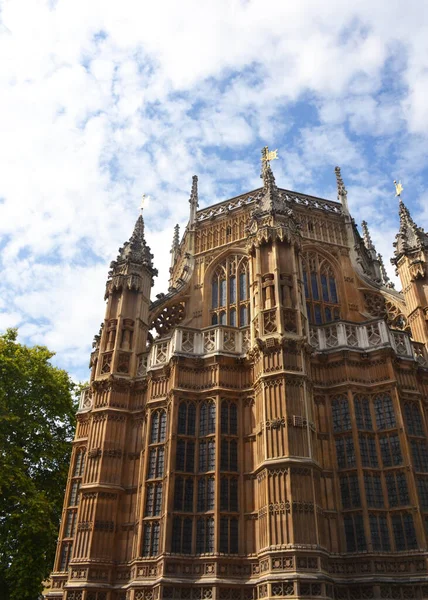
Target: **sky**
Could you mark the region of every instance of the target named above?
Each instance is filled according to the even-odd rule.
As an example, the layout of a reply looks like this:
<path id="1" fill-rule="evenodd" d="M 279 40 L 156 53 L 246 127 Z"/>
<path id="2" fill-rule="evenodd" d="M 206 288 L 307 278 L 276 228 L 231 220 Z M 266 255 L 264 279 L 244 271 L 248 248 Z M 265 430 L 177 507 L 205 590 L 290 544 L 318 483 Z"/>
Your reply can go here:
<path id="1" fill-rule="evenodd" d="M 376 248 L 383 256 L 391 278 L 395 273 L 389 262 L 399 222 L 393 180 L 402 180 L 403 197 L 418 225 L 428 227 L 427 145 L 428 137 L 428 42 L 425 0 L 358 0 L 349 3 L 342 0 L 219 0 L 213 1 L 83 0 L 0 0 L 0 331 L 17 326 L 21 342 L 46 345 L 56 353 L 54 363 L 68 370 L 76 380 L 87 380 L 92 339 L 104 317 L 104 288 L 110 261 L 116 258 L 119 246 L 131 236 L 143 193 L 150 197 L 144 209 L 147 235 L 159 273 L 152 295 L 166 290 L 174 224 L 187 224 L 192 174 L 198 174 L 201 208 L 260 186 L 260 152 L 264 144 L 278 151 L 279 159 L 272 164 L 279 187 L 336 200 L 335 166 L 340 165 L 347 190 L 350 209 L 357 222 L 367 219 Z"/>

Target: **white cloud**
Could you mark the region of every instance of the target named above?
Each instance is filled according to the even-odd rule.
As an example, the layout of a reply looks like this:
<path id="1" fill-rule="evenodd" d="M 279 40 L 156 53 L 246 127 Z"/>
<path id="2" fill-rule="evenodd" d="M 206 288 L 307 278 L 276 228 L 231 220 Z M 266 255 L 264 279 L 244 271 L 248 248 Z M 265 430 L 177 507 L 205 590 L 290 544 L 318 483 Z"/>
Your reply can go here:
<path id="1" fill-rule="evenodd" d="M 62 0 L 56 3 L 16 1 L 3 3 L 0 31 L 0 199 L 0 259 L 2 267 L 0 328 L 19 323 L 22 335 L 32 342 L 46 343 L 58 352 L 57 362 L 75 370 L 87 361 L 88 345 L 103 316 L 103 287 L 109 262 L 132 231 L 142 192 L 153 196 L 145 211 L 149 239 L 161 277 L 155 291 L 166 289 L 173 224 L 186 222 L 192 173 L 200 174 L 201 206 L 258 186 L 259 147 L 267 143 L 279 148 L 283 160 L 274 166 L 279 184 L 322 195 L 332 190 L 333 174 L 325 181 L 325 171 L 340 163 L 348 185 L 350 202 L 358 217 L 369 215 L 381 232 L 378 206 L 388 206 L 389 182 L 402 172 L 411 175 L 415 195 L 423 197 L 427 119 L 426 107 L 428 38 L 420 15 L 425 6 L 422 0 L 412 3 L 362 0 L 357 2 L 302 0 L 298 3 L 253 1 L 219 0 L 214 3 L 166 0 L 162 3 Z M 392 236 L 394 221 L 388 215 L 388 233 L 379 243 Z"/>

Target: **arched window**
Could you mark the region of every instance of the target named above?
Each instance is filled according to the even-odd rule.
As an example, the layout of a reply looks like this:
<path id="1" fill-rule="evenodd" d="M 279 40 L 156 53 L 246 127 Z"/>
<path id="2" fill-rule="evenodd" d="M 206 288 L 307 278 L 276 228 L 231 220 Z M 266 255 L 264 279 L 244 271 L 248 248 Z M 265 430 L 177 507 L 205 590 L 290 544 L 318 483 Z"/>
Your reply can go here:
<path id="1" fill-rule="evenodd" d="M 152 414 L 151 429 L 150 442 L 151 444 L 164 442 L 166 437 L 166 412 L 162 410 L 156 411 Z"/>
<path id="2" fill-rule="evenodd" d="M 335 275 L 332 267 L 328 261 L 314 252 L 307 252 L 303 258 L 303 276 L 308 317 L 311 324 L 320 324 L 338 320 L 340 316 L 339 302 Z"/>
<path id="3" fill-rule="evenodd" d="M 82 477 L 84 469 L 85 463 L 85 448 L 79 448 L 76 454 L 73 473 L 73 477 Z"/>
<path id="4" fill-rule="evenodd" d="M 237 435 L 237 407 L 236 403 L 223 400 L 221 404 L 221 434 L 232 435 Z"/>
<path id="5" fill-rule="evenodd" d="M 184 435 L 195 435 L 195 428 L 196 408 L 194 402 L 181 402 L 179 406 L 178 417 L 178 429 L 177 433 Z"/>
<path id="6" fill-rule="evenodd" d="M 200 414 L 199 435 L 203 436 L 215 433 L 216 417 L 216 409 L 214 401 L 208 401 L 202 403 L 200 410 Z"/>
<path id="7" fill-rule="evenodd" d="M 220 324 L 235 327 L 246 327 L 249 323 L 249 289 L 248 262 L 247 258 L 239 255 L 231 255 L 222 263 L 217 266 L 211 281 L 211 324 L 214 325 Z"/>

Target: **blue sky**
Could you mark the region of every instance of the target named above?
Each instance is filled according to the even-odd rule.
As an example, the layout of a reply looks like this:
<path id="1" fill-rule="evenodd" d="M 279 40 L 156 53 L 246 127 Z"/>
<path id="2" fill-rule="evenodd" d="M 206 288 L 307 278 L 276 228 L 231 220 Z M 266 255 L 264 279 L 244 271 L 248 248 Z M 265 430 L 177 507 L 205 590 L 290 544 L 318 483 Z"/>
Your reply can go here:
<path id="1" fill-rule="evenodd" d="M 277 147 L 280 159 L 273 164 L 278 186 L 336 199 L 334 166 L 341 165 L 352 213 L 358 222 L 368 220 L 374 241 L 393 277 L 389 261 L 398 221 L 393 179 L 401 179 L 405 190 L 403 196 L 419 226 L 428 224 L 427 148 L 428 130 L 428 45 L 424 1 L 381 0 L 346 3 L 342 0 L 258 1 L 217 0 L 213 2 L 164 0 L 160 2 L 61 0 L 46 2 L 16 0 L 0 3 L 0 332 L 11 325 L 19 327 L 21 341 L 45 344 L 56 353 L 55 363 L 69 370 L 76 379 L 86 379 L 91 342 L 104 316 L 103 292 L 109 264 L 132 231 L 143 192 L 151 197 L 144 211 L 148 237 L 160 274 L 152 294 L 167 289 L 170 245 L 175 222 L 186 225 L 192 174 L 198 174 L 201 207 L 258 187 L 261 146 Z"/>

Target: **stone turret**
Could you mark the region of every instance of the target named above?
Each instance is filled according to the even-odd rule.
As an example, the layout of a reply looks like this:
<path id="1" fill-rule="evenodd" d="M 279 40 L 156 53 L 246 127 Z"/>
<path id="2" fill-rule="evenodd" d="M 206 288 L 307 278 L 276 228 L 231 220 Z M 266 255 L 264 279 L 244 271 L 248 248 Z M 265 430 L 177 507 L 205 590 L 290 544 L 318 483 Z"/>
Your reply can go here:
<path id="1" fill-rule="evenodd" d="M 412 275 L 415 279 L 425 277 L 426 275 L 426 259 L 428 252 L 428 235 L 423 228 L 417 226 L 412 218 L 408 209 L 400 197 L 399 206 L 400 227 L 394 243 L 395 251 L 395 256 L 391 262 L 397 266 L 404 255 L 411 259 Z"/>
<path id="2" fill-rule="evenodd" d="M 106 286 L 105 298 L 107 302 L 105 321 L 100 343 L 100 358 L 95 374 L 95 378 L 108 374 L 119 373 L 123 376 L 135 375 L 138 367 L 138 356 L 145 350 L 148 330 L 148 314 L 150 299 L 150 291 L 153 284 L 153 279 L 157 272 L 153 265 L 153 256 L 146 242 L 144 232 L 144 221 L 141 214 L 137 220 L 131 237 L 119 250 L 117 259 L 111 263 Z"/>
<path id="3" fill-rule="evenodd" d="M 395 265 L 403 287 L 409 312 L 408 319 L 412 332 L 412 337 L 417 341 L 428 344 L 428 272 L 427 268 L 428 252 L 428 236 L 422 228 L 417 226 L 412 218 L 408 209 L 400 197 L 399 204 L 399 210 L 400 226 L 394 243 L 395 255 L 390 261 Z"/>

